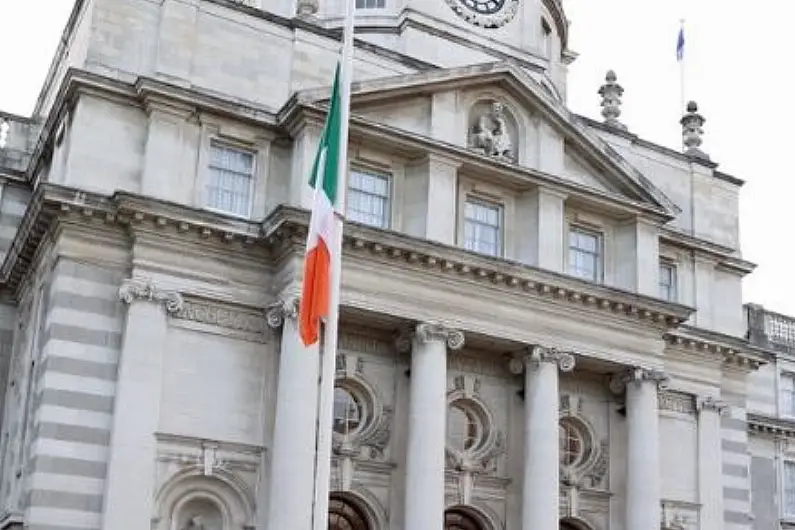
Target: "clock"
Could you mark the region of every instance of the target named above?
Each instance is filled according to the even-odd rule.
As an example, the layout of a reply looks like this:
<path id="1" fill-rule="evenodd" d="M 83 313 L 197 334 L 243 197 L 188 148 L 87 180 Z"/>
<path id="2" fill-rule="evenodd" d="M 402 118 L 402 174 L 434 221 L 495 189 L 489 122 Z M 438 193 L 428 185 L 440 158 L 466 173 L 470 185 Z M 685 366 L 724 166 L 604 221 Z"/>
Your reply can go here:
<path id="1" fill-rule="evenodd" d="M 452 10 L 465 20 L 474 25 L 486 28 L 498 28 L 508 23 L 514 18 L 519 6 L 519 0 L 445 0 Z"/>

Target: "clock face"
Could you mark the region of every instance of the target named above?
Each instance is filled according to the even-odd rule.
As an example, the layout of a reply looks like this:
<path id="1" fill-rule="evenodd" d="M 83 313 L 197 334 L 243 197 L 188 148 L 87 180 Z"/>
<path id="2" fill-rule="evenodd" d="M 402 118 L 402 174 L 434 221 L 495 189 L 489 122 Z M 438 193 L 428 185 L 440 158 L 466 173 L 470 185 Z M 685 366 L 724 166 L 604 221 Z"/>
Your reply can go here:
<path id="1" fill-rule="evenodd" d="M 497 28 L 506 24 L 512 20 L 518 9 L 520 0 L 444 0 L 460 17 L 474 25 L 486 28 Z"/>
<path id="2" fill-rule="evenodd" d="M 460 0 L 462 4 L 471 10 L 479 14 L 492 15 L 502 10 L 507 0 Z"/>

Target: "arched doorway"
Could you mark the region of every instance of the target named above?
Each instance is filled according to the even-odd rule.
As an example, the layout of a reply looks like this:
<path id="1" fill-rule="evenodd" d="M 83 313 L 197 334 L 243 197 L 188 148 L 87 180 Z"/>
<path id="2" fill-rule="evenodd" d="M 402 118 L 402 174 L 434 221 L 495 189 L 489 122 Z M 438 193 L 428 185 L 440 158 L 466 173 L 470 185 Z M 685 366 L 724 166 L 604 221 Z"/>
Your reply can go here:
<path id="1" fill-rule="evenodd" d="M 569 522 L 568 522 L 564 520 L 560 522 L 559 529 L 562 530 L 580 530 L 580 529 Z"/>
<path id="2" fill-rule="evenodd" d="M 453 508 L 445 511 L 444 530 L 484 530 L 483 526 L 477 518 L 466 511 L 461 509 Z"/>
<path id="3" fill-rule="evenodd" d="M 328 530 L 371 530 L 366 515 L 353 503 L 342 496 L 332 495 L 329 502 Z"/>

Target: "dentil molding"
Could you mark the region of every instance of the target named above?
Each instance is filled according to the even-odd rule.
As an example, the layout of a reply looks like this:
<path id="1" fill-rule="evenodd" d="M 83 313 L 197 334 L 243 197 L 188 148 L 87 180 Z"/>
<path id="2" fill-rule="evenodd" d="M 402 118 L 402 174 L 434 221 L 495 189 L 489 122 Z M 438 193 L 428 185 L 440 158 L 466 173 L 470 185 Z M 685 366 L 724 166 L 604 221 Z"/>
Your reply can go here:
<path id="1" fill-rule="evenodd" d="M 183 309 L 184 301 L 180 293 L 173 291 L 162 290 L 155 285 L 151 279 L 139 278 L 131 278 L 123 281 L 119 289 L 118 293 L 120 300 L 128 305 L 137 300 L 163 303 L 167 312 L 174 315 Z"/>

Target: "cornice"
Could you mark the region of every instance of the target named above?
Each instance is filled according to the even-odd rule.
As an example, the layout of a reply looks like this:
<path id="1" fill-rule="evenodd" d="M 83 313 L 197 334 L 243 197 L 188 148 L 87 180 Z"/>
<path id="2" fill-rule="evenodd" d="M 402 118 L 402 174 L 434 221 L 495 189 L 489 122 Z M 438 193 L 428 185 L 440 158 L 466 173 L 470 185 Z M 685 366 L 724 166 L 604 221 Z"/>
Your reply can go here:
<path id="1" fill-rule="evenodd" d="M 697 251 L 704 255 L 714 258 L 719 266 L 733 272 L 737 272 L 744 275 L 749 274 L 755 270 L 757 265 L 734 255 L 734 249 L 681 232 L 668 227 L 661 227 L 660 232 L 660 238 L 662 242 L 667 242 L 679 247 L 683 247 L 688 249 Z"/>
<path id="2" fill-rule="evenodd" d="M 711 358 L 728 367 L 751 371 L 756 370 L 761 366 L 767 364 L 773 360 L 773 356 L 768 352 L 753 345 L 745 339 L 732 336 L 687 325 L 682 325 L 677 330 L 667 333 L 665 337 L 667 343 L 671 345 L 706 358 Z"/>
<path id="3" fill-rule="evenodd" d="M 795 438 L 795 422 L 758 414 L 751 413 L 747 413 L 746 418 L 748 431 L 755 434 L 778 437 L 791 438 Z"/>
<path id="4" fill-rule="evenodd" d="M 454 276 L 524 293 L 528 296 L 544 298 L 574 307 L 606 312 L 624 319 L 642 323 L 663 330 L 674 328 L 687 319 L 694 310 L 689 307 L 603 285 L 595 285 L 575 278 L 504 259 L 479 255 L 460 248 L 420 239 L 404 234 L 376 229 L 347 222 L 344 234 L 344 251 L 347 256 L 379 261 L 388 260 L 429 273 Z M 309 220 L 309 212 L 289 206 L 279 206 L 263 223 L 263 235 L 273 254 L 302 251 Z"/>

